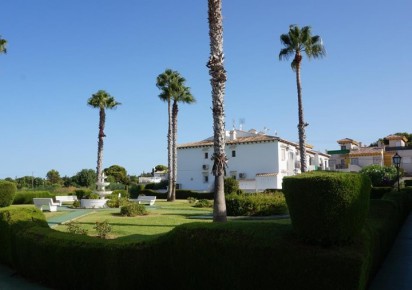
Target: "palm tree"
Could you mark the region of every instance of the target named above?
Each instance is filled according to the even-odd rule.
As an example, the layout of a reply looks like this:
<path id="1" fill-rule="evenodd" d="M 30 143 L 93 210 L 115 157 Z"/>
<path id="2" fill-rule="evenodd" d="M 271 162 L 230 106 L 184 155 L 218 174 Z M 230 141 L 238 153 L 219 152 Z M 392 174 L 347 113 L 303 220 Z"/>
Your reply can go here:
<path id="1" fill-rule="evenodd" d="M 298 113 L 299 121 L 298 126 L 299 142 L 301 165 L 301 172 L 306 172 L 307 166 L 305 141 L 306 143 L 305 127 L 309 125 L 304 122 L 303 106 L 302 101 L 302 91 L 300 75 L 300 71 L 303 51 L 307 56 L 309 58 L 318 58 L 323 57 L 326 53 L 321 39 L 319 35 L 311 36 L 311 26 L 306 26 L 301 29 L 296 25 L 290 25 L 288 34 L 282 34 L 280 37 L 281 42 L 284 47 L 279 54 L 279 60 L 288 60 L 291 56 L 295 56 L 291 64 L 292 69 L 296 74 L 297 89 L 298 97 Z"/>
<path id="2" fill-rule="evenodd" d="M 173 172 L 172 174 L 171 201 L 174 201 L 176 198 L 176 190 L 177 168 L 177 142 L 176 144 L 177 136 L 177 128 L 178 106 L 178 102 L 189 104 L 193 103 L 196 101 L 190 91 L 190 88 L 183 85 L 185 81 L 184 77 L 179 79 L 181 80 L 175 84 L 171 84 L 174 92 L 173 96 L 172 115 L 172 149 L 173 147 L 172 154 L 172 168 Z"/>
<path id="3" fill-rule="evenodd" d="M 176 144 L 177 126 L 178 102 L 190 103 L 194 102 L 194 99 L 190 92 L 190 88 L 185 86 L 185 78 L 182 77 L 179 72 L 168 69 L 166 69 L 164 73 L 158 75 L 156 85 L 161 91 L 158 98 L 168 103 L 168 175 L 169 183 L 167 201 L 175 201 L 175 193 L 177 169 L 176 164 L 177 148 Z M 173 100 L 173 106 L 171 105 Z"/>
<path id="4" fill-rule="evenodd" d="M 97 177 L 97 181 L 101 179 L 102 173 L 103 151 L 103 147 L 104 143 L 103 138 L 107 136 L 104 133 L 106 114 L 105 109 L 116 109 L 117 106 L 122 104 L 115 100 L 115 98 L 103 90 L 99 90 L 99 91 L 91 96 L 88 100 L 88 105 L 94 108 L 99 108 L 99 123 L 98 144 L 97 167 L 96 166 Z"/>
<path id="5" fill-rule="evenodd" d="M 226 77 L 226 72 L 224 68 L 223 37 L 222 0 L 208 0 L 208 16 L 210 44 L 210 56 L 207 65 L 211 79 L 212 92 L 214 143 L 214 152 L 212 158 L 214 162 L 212 172 L 215 177 L 214 203 L 213 218 L 213 222 L 227 222 L 227 216 L 224 189 L 224 182 L 225 168 L 227 164 L 227 158 L 225 152 L 225 131 L 224 108 L 224 96 Z"/>
<path id="6" fill-rule="evenodd" d="M 7 44 L 7 40 L 1 38 L 1 35 L 0 38 L 0 53 L 7 53 L 7 49 L 6 48 Z"/>

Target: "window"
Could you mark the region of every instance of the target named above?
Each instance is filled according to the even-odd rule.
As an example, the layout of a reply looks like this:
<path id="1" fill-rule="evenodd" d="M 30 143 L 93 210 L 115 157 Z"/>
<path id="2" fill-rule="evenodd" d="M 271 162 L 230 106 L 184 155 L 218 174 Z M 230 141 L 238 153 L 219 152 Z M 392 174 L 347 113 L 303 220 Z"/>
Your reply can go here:
<path id="1" fill-rule="evenodd" d="M 208 152 L 205 152 L 204 155 L 204 159 L 208 159 Z"/>
<path id="2" fill-rule="evenodd" d="M 285 149 L 281 149 L 281 160 L 284 161 L 285 161 L 286 157 L 286 150 Z"/>
<path id="3" fill-rule="evenodd" d="M 234 150 L 232 150 L 232 157 L 236 157 L 236 151 Z"/>
<path id="4" fill-rule="evenodd" d="M 313 157 L 309 157 L 309 165 L 313 165 L 314 160 Z"/>
<path id="5" fill-rule="evenodd" d="M 209 177 L 208 179 L 209 176 L 208 175 L 204 175 L 203 177 L 203 181 L 204 183 L 208 183 L 209 181 Z"/>
<path id="6" fill-rule="evenodd" d="M 359 159 L 357 158 L 352 158 L 351 160 L 351 164 L 354 165 L 359 165 Z"/>
<path id="7" fill-rule="evenodd" d="M 346 150 L 347 149 L 345 145 L 343 145 L 342 147 L 341 145 L 341 150 Z"/>

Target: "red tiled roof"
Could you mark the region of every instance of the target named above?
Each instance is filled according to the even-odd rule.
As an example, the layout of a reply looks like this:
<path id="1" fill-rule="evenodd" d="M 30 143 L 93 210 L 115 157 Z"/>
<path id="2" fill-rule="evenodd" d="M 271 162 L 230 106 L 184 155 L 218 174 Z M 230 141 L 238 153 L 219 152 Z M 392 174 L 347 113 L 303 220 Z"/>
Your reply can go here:
<path id="1" fill-rule="evenodd" d="M 383 148 L 375 147 L 361 147 L 358 149 L 352 149 L 349 154 L 350 157 L 357 156 L 367 156 L 382 155 L 383 153 Z"/>
<path id="2" fill-rule="evenodd" d="M 343 138 L 345 139 L 338 140 L 337 143 L 340 144 L 344 144 L 349 143 L 357 145 L 358 145 L 360 144 L 356 141 L 352 139 L 348 138 Z"/>
<path id="3" fill-rule="evenodd" d="M 390 140 L 403 140 L 405 142 L 409 141 L 408 140 L 405 136 L 397 135 L 390 135 L 386 137 L 385 138 L 385 139 Z"/>

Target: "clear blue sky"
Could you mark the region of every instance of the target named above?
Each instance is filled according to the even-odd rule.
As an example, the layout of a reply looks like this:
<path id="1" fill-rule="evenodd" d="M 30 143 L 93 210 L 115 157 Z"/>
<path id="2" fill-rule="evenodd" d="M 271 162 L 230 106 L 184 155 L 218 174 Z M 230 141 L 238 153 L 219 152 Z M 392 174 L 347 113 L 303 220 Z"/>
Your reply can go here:
<path id="1" fill-rule="evenodd" d="M 198 103 L 180 106 L 178 126 L 178 144 L 199 141 L 212 135 L 211 88 L 206 62 L 209 56 L 209 43 L 206 0 L 58 0 L 3 0 L 1 4 L 0 35 L 8 41 L 8 53 L 0 56 L 0 120 L 1 124 L 0 155 L 0 178 L 30 175 L 43 178 L 49 170 L 55 169 L 63 176 L 72 176 L 82 169 L 96 167 L 97 152 L 98 110 L 88 107 L 87 99 L 99 89 L 104 89 L 123 104 L 116 110 L 108 111 L 103 166 L 108 167 L 115 164 L 125 167 L 129 174 L 137 175 L 159 164 L 167 164 L 167 105 L 159 100 L 155 79 L 167 68 L 178 70 L 186 79 Z M 411 93 L 412 2 L 408 0 L 288 1 L 258 0 L 223 0 L 225 65 L 228 77 L 225 98 L 226 128 L 230 129 L 234 121 L 244 120 L 243 128 L 261 130 L 269 128 L 268 134 L 297 142 L 297 98 L 295 78 L 289 62 L 277 60 L 281 46 L 279 35 L 287 32 L 290 24 L 310 25 L 314 34 L 321 35 L 328 55 L 320 60 L 304 60 L 302 70 L 303 103 L 307 128 L 307 141 L 320 151 L 338 149 L 337 140 L 348 137 L 367 144 L 395 132 L 412 132 L 411 123 L 412 98 Z"/>

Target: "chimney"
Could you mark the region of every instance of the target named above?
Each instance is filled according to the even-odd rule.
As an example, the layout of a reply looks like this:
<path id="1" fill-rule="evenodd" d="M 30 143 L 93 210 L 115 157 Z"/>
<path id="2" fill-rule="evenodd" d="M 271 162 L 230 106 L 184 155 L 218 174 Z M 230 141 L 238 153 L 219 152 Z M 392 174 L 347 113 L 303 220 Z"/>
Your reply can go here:
<path id="1" fill-rule="evenodd" d="M 230 133 L 230 140 L 236 140 L 236 130 L 231 130 Z"/>

